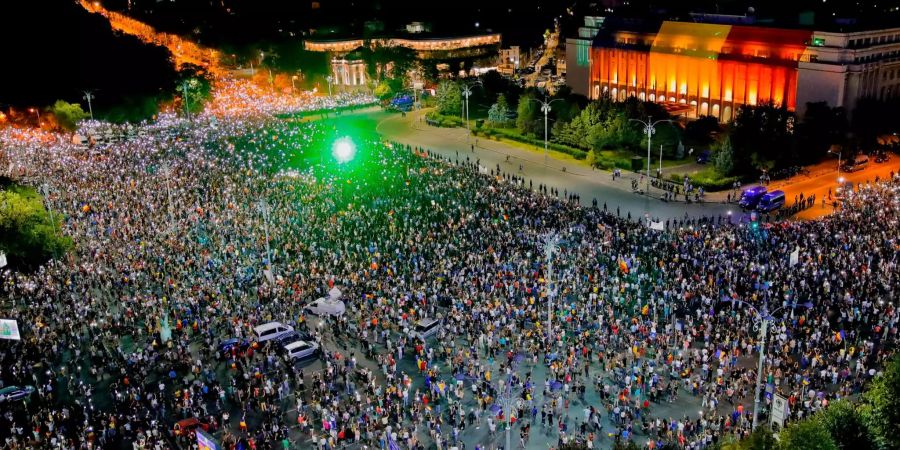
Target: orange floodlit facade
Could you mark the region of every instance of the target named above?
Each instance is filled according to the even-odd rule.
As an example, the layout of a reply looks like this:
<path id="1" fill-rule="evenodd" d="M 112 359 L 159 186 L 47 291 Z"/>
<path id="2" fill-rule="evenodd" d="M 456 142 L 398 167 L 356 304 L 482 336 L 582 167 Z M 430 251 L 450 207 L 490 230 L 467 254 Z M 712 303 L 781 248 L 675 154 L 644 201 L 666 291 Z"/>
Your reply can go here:
<path id="1" fill-rule="evenodd" d="M 591 96 L 608 95 L 617 101 L 632 97 L 665 104 L 669 110 L 692 117 L 711 115 L 728 122 L 742 104 L 755 105 L 768 102 L 786 106 L 793 111 L 796 106 L 798 66 L 811 36 L 810 31 L 757 27 L 679 22 L 664 22 L 656 34 L 624 31 L 615 31 L 604 41 L 603 37 L 592 47 L 590 64 Z"/>

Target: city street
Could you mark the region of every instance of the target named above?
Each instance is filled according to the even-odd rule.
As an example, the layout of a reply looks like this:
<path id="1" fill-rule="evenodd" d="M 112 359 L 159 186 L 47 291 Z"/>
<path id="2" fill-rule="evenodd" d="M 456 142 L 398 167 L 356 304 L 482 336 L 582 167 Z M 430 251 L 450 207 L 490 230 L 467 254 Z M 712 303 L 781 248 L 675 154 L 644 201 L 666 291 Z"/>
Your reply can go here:
<path id="1" fill-rule="evenodd" d="M 721 202 L 725 194 L 708 196 L 708 202 L 687 204 L 683 202 L 665 202 L 659 199 L 662 191 L 652 188 L 650 197 L 631 192 L 631 181 L 639 177 L 632 173 L 623 171 L 621 178 L 614 181 L 610 172 L 590 169 L 571 158 L 567 160 L 543 156 L 540 150 L 528 149 L 524 144 L 514 145 L 482 138 L 469 137 L 466 130 L 461 128 L 441 128 L 429 126 L 422 120 L 425 110 L 408 113 L 405 117 L 397 114 L 384 112 L 373 112 L 365 115 L 378 122 L 377 131 L 389 140 L 429 149 L 453 160 L 480 160 L 480 164 L 487 170 L 495 169 L 499 165 L 502 172 L 524 177 L 527 184 L 532 181 L 534 190 L 540 184 L 558 188 L 561 194 L 566 192 L 579 194 L 583 205 L 590 206 L 595 198 L 601 208 L 604 202 L 611 212 L 619 208 L 622 216 L 640 217 L 646 214 L 663 220 L 688 217 L 708 217 L 725 216 L 732 207 Z"/>

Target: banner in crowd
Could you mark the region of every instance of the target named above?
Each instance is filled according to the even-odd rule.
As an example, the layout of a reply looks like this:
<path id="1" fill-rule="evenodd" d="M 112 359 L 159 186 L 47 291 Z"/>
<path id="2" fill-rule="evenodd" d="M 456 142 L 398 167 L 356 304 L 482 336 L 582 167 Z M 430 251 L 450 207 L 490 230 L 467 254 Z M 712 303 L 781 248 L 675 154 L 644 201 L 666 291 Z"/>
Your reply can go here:
<path id="1" fill-rule="evenodd" d="M 0 339 L 16 340 L 20 340 L 21 338 L 20 334 L 16 320 L 8 319 L 0 319 Z"/>

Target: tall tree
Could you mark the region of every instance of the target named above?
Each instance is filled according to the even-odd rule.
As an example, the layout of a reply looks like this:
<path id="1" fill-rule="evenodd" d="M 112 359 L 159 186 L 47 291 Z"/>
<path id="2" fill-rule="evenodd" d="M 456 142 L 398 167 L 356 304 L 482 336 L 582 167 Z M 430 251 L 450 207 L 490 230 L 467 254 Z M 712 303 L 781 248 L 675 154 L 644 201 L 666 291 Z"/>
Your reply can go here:
<path id="1" fill-rule="evenodd" d="M 834 401 L 814 416 L 817 420 L 821 421 L 834 440 L 839 450 L 876 450 L 876 446 L 872 439 L 870 430 L 868 429 L 856 407 L 850 402 L 846 400 Z"/>
<path id="2" fill-rule="evenodd" d="M 460 89 L 457 83 L 448 80 L 444 80 L 439 84 L 435 94 L 438 114 L 459 116 L 462 110 L 462 103 Z"/>
<path id="3" fill-rule="evenodd" d="M 785 105 L 777 106 L 770 103 L 756 106 L 745 105 L 740 108 L 736 117 L 731 126 L 731 137 L 734 150 L 734 157 L 735 169 L 740 173 L 750 173 L 757 170 L 774 166 L 789 166 L 797 163 L 793 142 L 795 114 L 787 110 Z"/>
<path id="4" fill-rule="evenodd" d="M 864 401 L 861 407 L 861 412 L 866 423 L 873 432 L 876 441 L 882 449 L 895 450 L 900 449 L 900 402 L 900 356 L 894 356 L 886 366 L 884 372 L 873 380 L 868 390 L 863 397 Z"/>
<path id="5" fill-rule="evenodd" d="M 543 121 L 539 120 L 540 110 L 540 105 L 535 100 L 536 98 L 534 92 L 527 92 L 521 96 L 520 95 L 517 111 L 516 125 L 519 131 L 524 134 L 532 134 L 543 133 Z"/>
<path id="6" fill-rule="evenodd" d="M 51 108 L 51 111 L 55 117 L 58 124 L 62 129 L 69 131 L 75 130 L 78 122 L 87 118 L 88 114 L 82 109 L 80 105 L 66 102 L 62 100 L 57 100 Z"/>
<path id="7" fill-rule="evenodd" d="M 834 144 L 844 146 L 849 129 L 849 125 L 844 108 L 831 108 L 824 102 L 808 103 L 802 122 L 798 124 L 797 139 L 798 154 L 801 163 L 808 164 L 819 161 Z"/>
<path id="8" fill-rule="evenodd" d="M 822 423 L 817 420 L 808 419 L 794 423 L 786 427 L 780 434 L 780 438 L 778 448 L 781 450 L 837 450 L 837 447 L 832 437 Z"/>

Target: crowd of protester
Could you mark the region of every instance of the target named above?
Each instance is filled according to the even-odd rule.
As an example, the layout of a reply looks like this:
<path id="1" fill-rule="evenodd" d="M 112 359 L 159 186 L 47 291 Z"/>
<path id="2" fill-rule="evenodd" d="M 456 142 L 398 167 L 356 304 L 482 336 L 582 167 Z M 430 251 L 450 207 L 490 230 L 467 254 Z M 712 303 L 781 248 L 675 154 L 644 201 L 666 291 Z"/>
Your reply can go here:
<path id="1" fill-rule="evenodd" d="M 382 142 L 376 136 L 356 136 L 357 159 L 343 164 L 331 158 L 327 144 L 341 133 L 333 122 L 292 123 L 261 117 L 206 114 L 190 122 L 165 115 L 130 139 L 86 148 L 60 135 L 0 129 L 0 173 L 24 184 L 49 185 L 48 205 L 64 216 L 63 231 L 77 243 L 73 252 L 34 271 L 2 271 L 0 298 L 5 316 L 18 321 L 23 340 L 0 344 L 0 383 L 36 387 L 29 400 L 0 407 L 0 448 L 192 448 L 191 436 L 171 433 L 176 422 L 195 417 L 227 448 L 424 448 L 501 447 L 505 424 L 512 423 L 514 448 L 537 448 L 537 438 L 556 446 L 576 439 L 592 447 L 631 439 L 650 449 L 669 442 L 686 449 L 702 449 L 728 435 L 746 436 L 752 423 L 759 320 L 753 309 L 772 311 L 764 375 L 767 391 L 789 399 L 789 421 L 807 416 L 835 399 L 857 396 L 896 347 L 900 190 L 898 177 L 860 185 L 838 213 L 818 221 L 753 224 L 691 219 L 672 221 L 662 231 L 599 206 L 583 207 L 517 175 L 488 171 L 471 158 L 446 159 L 423 149 Z M 273 344 L 218 353 L 218 344 L 229 337 L 254 341 L 252 327 L 274 320 L 308 334 L 323 350 L 318 362 L 297 365 L 284 361 Z M 310 317 L 303 307 L 338 286 L 347 309 L 341 317 Z M 440 318 L 439 334 L 422 342 L 406 333 L 422 318 Z M 550 272 L 544 247 L 550 234 L 560 239 Z M 764 393 L 762 422 L 773 396 Z M 701 405 L 674 409 L 669 404 Z"/>

